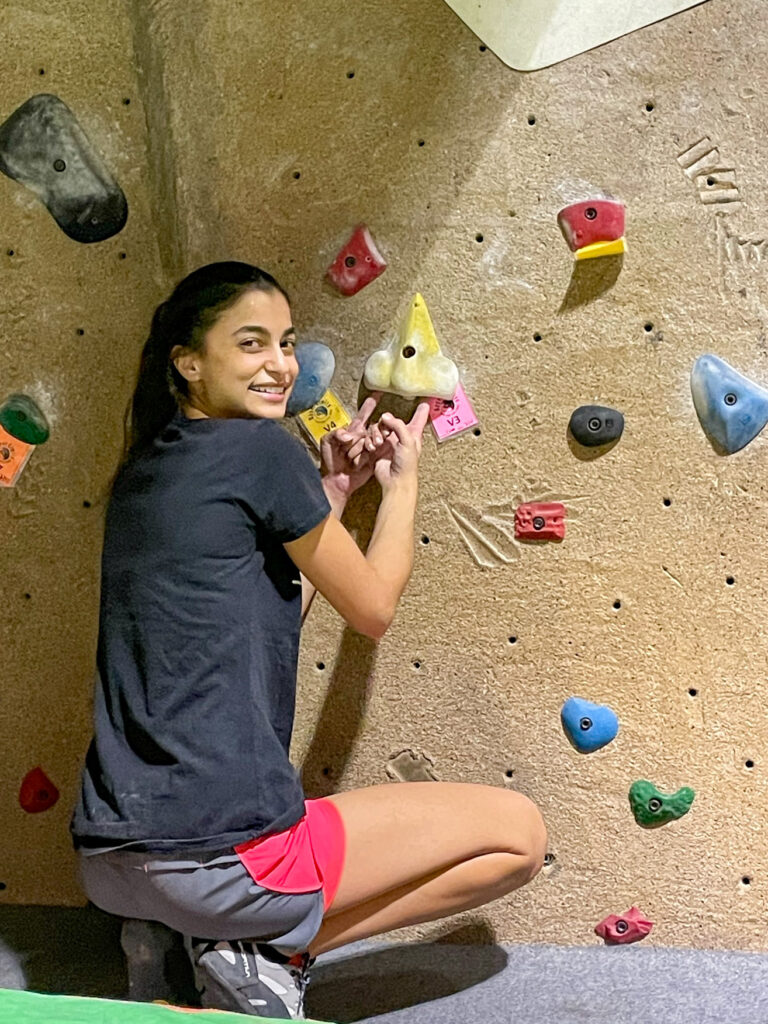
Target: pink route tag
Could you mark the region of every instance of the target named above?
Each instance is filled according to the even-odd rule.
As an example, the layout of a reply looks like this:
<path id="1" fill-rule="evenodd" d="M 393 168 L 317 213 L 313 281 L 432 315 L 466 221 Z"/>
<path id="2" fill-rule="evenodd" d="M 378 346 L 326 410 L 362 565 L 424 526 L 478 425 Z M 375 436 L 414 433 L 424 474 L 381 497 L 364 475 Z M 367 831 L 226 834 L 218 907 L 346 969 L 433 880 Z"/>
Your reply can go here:
<path id="1" fill-rule="evenodd" d="M 429 415 L 438 443 L 464 432 L 478 423 L 477 417 L 460 381 L 452 400 L 429 398 L 430 411 Z"/>

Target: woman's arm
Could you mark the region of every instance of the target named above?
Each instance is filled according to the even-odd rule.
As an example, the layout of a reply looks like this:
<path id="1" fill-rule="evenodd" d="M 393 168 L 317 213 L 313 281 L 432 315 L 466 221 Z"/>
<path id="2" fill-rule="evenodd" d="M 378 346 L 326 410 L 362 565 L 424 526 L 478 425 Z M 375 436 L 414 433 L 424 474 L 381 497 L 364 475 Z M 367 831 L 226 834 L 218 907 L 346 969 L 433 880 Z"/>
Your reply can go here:
<path id="1" fill-rule="evenodd" d="M 425 403 L 419 406 L 408 426 L 386 413 L 381 422 L 389 432 L 386 443 L 377 453 L 374 472 L 383 492 L 372 537 L 365 556 L 334 513 L 330 515 L 306 535 L 285 545 L 288 553 L 310 585 L 318 589 L 350 625 L 363 634 L 379 639 L 389 626 L 412 569 L 414 520 L 418 488 L 417 471 L 422 432 L 428 415 L 428 407 Z"/>
<path id="2" fill-rule="evenodd" d="M 332 514 L 340 521 L 347 503 L 347 495 L 339 492 L 329 478 L 323 478 L 322 485 L 332 510 Z M 302 589 L 301 623 L 303 624 L 316 593 L 316 587 L 308 580 L 304 574 L 300 573 Z"/>

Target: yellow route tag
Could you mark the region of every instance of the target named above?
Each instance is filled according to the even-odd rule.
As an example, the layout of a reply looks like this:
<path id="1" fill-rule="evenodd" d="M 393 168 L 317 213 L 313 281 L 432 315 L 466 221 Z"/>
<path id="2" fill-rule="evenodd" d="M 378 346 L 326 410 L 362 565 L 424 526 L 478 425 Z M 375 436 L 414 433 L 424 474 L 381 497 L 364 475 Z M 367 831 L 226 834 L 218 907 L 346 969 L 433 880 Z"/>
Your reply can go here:
<path id="1" fill-rule="evenodd" d="M 346 426 L 351 422 L 351 418 L 336 395 L 329 389 L 312 408 L 298 415 L 300 424 L 319 450 L 322 436 L 338 428 Z"/>

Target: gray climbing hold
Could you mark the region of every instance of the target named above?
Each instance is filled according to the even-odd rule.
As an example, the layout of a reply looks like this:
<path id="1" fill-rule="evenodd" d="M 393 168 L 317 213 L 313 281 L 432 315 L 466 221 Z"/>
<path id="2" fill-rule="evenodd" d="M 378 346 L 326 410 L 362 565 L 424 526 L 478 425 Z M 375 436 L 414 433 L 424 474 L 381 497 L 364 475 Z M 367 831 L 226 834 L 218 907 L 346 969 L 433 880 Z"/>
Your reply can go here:
<path id="1" fill-rule="evenodd" d="M 710 440 L 727 454 L 733 454 L 749 444 L 763 429 L 768 421 L 768 392 L 735 370 L 723 360 L 711 354 L 698 357 L 693 367 L 690 382 L 694 405 L 703 430 Z"/>
<path id="2" fill-rule="evenodd" d="M 328 389 L 331 383 L 335 368 L 335 360 L 332 350 L 323 343 L 310 341 L 299 344 L 296 348 L 296 357 L 300 369 L 286 406 L 286 415 L 296 415 L 309 409 L 316 405 Z"/>
<path id="3" fill-rule="evenodd" d="M 92 145 L 70 108 L 53 94 L 38 94 L 25 101 L 0 127 L 0 171 L 29 188 L 39 196 L 61 229 L 74 240 L 85 243 L 101 241 L 119 232 L 126 222 L 128 210 L 126 198 Z"/>
<path id="4" fill-rule="evenodd" d="M 568 425 L 572 435 L 577 442 L 588 447 L 595 447 L 617 441 L 621 437 L 624 427 L 624 419 L 622 413 L 612 408 L 595 405 L 587 405 L 577 408 L 572 414 Z"/>

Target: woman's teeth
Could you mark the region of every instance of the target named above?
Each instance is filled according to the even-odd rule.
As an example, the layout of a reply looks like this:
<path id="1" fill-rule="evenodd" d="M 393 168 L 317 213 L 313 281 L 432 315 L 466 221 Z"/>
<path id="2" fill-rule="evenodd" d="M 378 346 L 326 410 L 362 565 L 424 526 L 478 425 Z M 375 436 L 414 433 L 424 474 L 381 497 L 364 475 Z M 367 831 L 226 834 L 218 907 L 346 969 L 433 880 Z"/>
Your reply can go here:
<path id="1" fill-rule="evenodd" d="M 254 391 L 272 394 L 283 394 L 286 388 L 282 387 L 262 387 L 250 386 L 249 389 Z"/>

